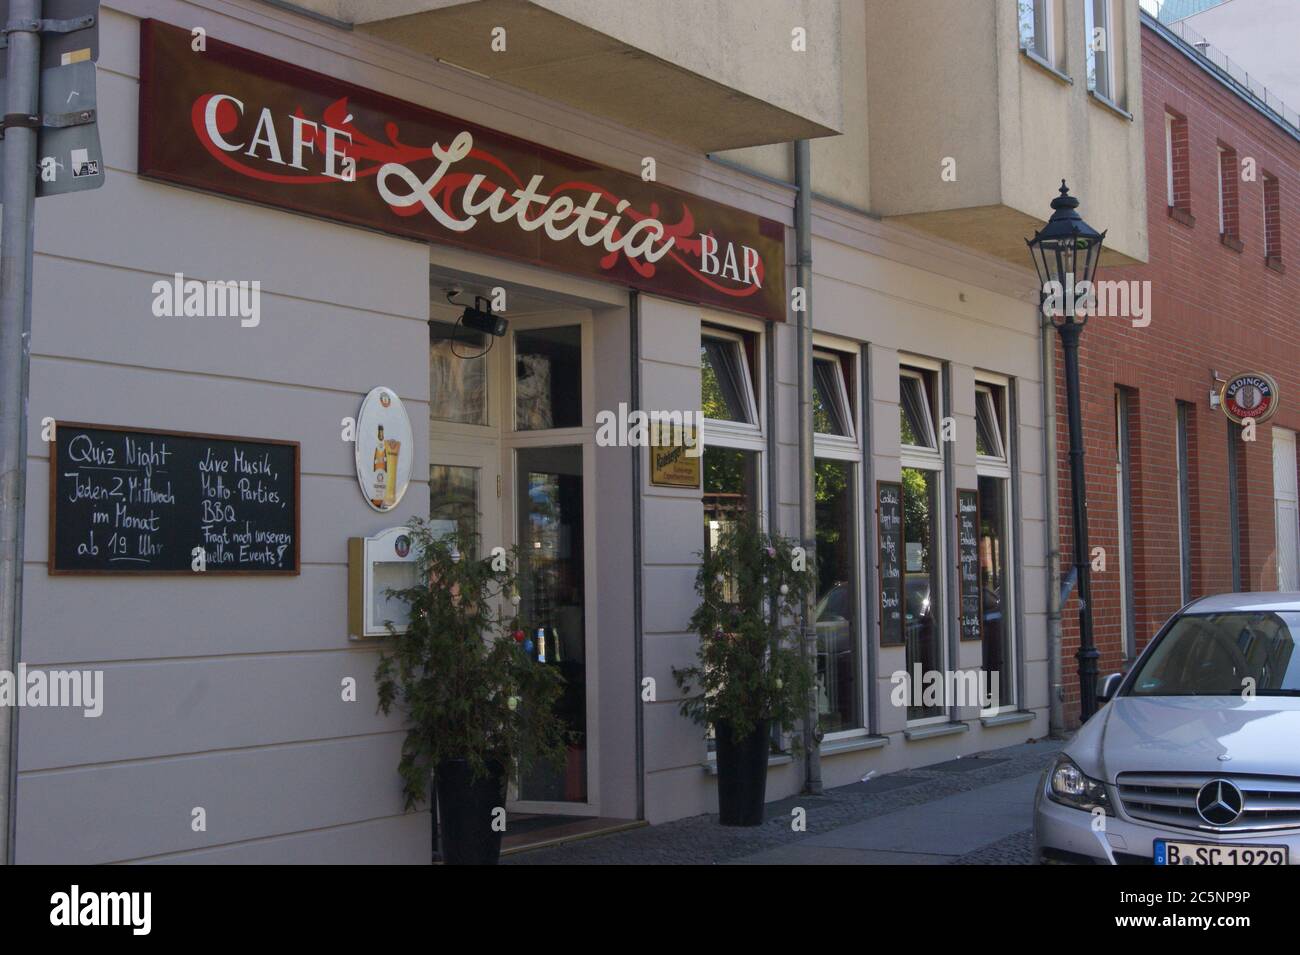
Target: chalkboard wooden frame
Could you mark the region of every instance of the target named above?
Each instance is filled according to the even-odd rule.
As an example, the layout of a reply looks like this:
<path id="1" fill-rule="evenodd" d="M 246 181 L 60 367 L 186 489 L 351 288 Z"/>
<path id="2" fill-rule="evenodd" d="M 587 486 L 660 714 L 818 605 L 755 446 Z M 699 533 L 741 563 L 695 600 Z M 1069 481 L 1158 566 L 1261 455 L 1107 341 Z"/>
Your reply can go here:
<path id="1" fill-rule="evenodd" d="M 956 508 L 954 516 L 956 527 L 956 553 L 958 593 L 957 606 L 957 621 L 959 641 L 975 642 L 983 639 L 984 622 L 983 589 L 980 585 L 978 568 L 979 552 L 978 536 L 979 530 L 979 517 L 981 509 L 980 493 L 977 489 L 957 488 L 956 493 Z M 962 582 L 961 508 L 963 495 L 974 499 L 975 513 L 975 528 L 977 536 L 976 551 L 976 572 L 975 591 L 979 628 L 979 635 L 966 637 L 962 621 L 962 603 L 967 594 Z"/>
<path id="2" fill-rule="evenodd" d="M 900 619 L 897 639 L 890 638 L 886 624 L 884 601 L 887 594 L 881 558 L 881 552 L 884 542 L 884 534 L 880 521 L 880 496 L 883 488 L 894 488 L 898 492 L 899 526 L 897 533 L 898 551 L 901 559 L 905 534 L 903 517 L 904 513 L 903 499 L 904 491 L 901 481 L 889 481 L 877 480 L 876 487 L 875 507 L 877 552 L 876 556 L 878 592 L 877 596 L 878 632 L 880 646 L 902 646 L 906 644 L 905 593 L 905 579 L 901 572 L 896 587 Z"/>
<path id="3" fill-rule="evenodd" d="M 246 576 L 250 577 L 297 576 L 301 574 L 301 445 L 299 441 L 160 429 L 55 420 L 55 439 L 49 444 L 49 500 L 47 573 L 52 576 Z M 57 567 L 57 519 L 58 489 L 57 463 L 58 455 L 58 430 L 65 429 L 90 429 L 133 435 L 137 434 L 190 439 L 235 442 L 252 445 L 268 445 L 292 448 L 293 454 L 293 512 L 294 560 L 292 569 L 210 569 L 199 573 L 188 569 L 64 568 Z"/>

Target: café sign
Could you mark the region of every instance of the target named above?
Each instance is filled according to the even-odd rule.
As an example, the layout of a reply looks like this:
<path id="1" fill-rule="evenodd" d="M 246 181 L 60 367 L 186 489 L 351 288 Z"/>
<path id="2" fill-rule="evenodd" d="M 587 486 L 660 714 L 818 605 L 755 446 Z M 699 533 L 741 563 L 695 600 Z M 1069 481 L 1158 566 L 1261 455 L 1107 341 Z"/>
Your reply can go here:
<path id="1" fill-rule="evenodd" d="M 692 195 L 209 38 L 204 51 L 192 50 L 190 32 L 150 19 L 141 24 L 140 175 L 412 238 L 449 244 L 613 282 L 653 293 L 777 320 L 785 318 L 783 224 Z"/>

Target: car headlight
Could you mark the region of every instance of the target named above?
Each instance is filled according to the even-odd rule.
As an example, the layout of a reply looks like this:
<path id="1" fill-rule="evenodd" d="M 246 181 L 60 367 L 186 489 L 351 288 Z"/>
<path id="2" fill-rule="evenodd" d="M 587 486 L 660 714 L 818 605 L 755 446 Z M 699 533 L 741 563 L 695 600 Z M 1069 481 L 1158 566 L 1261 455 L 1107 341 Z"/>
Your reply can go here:
<path id="1" fill-rule="evenodd" d="M 1069 757 L 1062 755 L 1057 760 L 1051 771 L 1048 788 L 1048 796 L 1055 802 L 1085 811 L 1091 812 L 1097 808 L 1102 808 L 1107 815 L 1115 815 L 1109 800 L 1104 784 L 1085 775 Z"/>

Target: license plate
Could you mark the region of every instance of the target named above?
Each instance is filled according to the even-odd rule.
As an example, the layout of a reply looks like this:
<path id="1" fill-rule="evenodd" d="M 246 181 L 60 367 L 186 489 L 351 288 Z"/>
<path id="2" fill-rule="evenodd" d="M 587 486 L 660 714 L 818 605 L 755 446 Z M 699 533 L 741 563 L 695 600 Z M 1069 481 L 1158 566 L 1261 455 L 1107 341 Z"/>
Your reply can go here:
<path id="1" fill-rule="evenodd" d="M 1289 865 L 1289 854 L 1286 846 L 1208 844 L 1204 843 L 1155 840 L 1154 845 L 1154 865 Z"/>

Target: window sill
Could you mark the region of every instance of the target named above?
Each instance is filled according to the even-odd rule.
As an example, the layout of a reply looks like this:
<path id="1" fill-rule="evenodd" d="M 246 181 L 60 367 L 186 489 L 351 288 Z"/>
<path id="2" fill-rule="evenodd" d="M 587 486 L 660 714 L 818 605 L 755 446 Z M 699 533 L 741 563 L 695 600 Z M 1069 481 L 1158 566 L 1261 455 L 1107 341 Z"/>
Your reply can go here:
<path id="1" fill-rule="evenodd" d="M 964 722 L 950 722 L 926 726 L 920 726 L 904 730 L 904 736 L 909 741 L 917 741 L 969 732 L 970 726 Z"/>
<path id="2" fill-rule="evenodd" d="M 1049 62 L 1031 50 L 1022 47 L 1020 51 L 1023 58 L 1048 74 L 1061 83 L 1072 86 L 1073 82 L 1072 78 L 1059 70 Z"/>
<path id="3" fill-rule="evenodd" d="M 1195 217 L 1186 209 L 1174 206 L 1168 206 L 1168 213 L 1169 217 L 1189 227 L 1194 227 L 1195 223 Z"/>
<path id="4" fill-rule="evenodd" d="M 793 757 L 789 754 L 773 754 L 769 756 L 768 765 L 769 770 L 774 767 L 789 764 L 793 762 Z M 701 765 L 705 774 L 711 776 L 717 776 L 718 770 L 715 756 L 709 756 Z"/>
<path id="5" fill-rule="evenodd" d="M 1222 244 L 1234 252 L 1241 253 L 1244 249 L 1244 242 L 1234 235 L 1226 233 L 1220 233 L 1220 239 Z"/>
<path id="6" fill-rule="evenodd" d="M 882 748 L 889 744 L 889 738 L 885 736 L 871 736 L 857 736 L 825 741 L 820 745 L 820 756 L 825 757 Z"/>
<path id="7" fill-rule="evenodd" d="M 1268 268 L 1281 274 L 1285 274 L 1285 269 L 1280 256 L 1267 256 L 1265 259 L 1265 266 Z"/>
<path id="8" fill-rule="evenodd" d="M 1034 721 L 1035 716 L 1034 712 L 1024 711 L 1013 711 L 980 718 L 981 724 L 986 728 L 1025 723 Z"/>
<path id="9" fill-rule="evenodd" d="M 1089 90 L 1088 94 L 1091 100 L 1099 106 L 1128 121 L 1132 122 L 1134 118 L 1131 113 L 1109 98 L 1093 90 Z"/>

